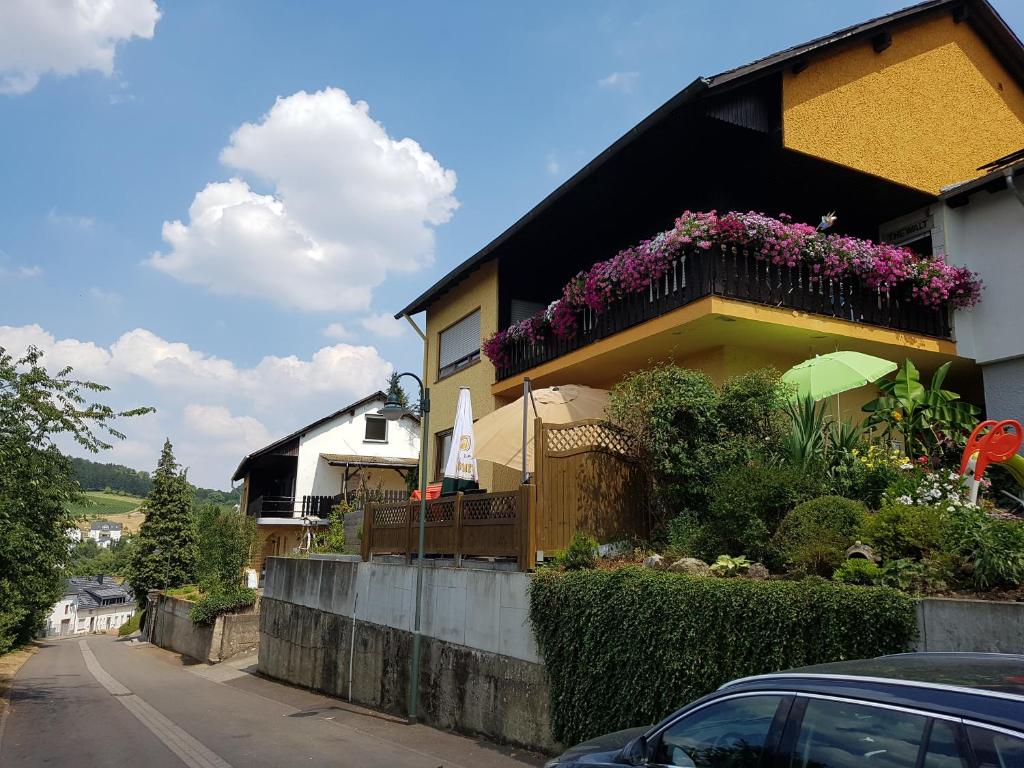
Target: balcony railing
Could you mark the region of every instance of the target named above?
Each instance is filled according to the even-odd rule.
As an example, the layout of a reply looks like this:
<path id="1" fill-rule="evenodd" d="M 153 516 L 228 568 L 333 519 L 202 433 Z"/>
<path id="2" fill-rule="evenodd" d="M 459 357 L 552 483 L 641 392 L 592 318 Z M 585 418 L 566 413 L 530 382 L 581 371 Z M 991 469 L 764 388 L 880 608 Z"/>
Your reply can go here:
<path id="1" fill-rule="evenodd" d="M 249 514 L 254 517 L 288 518 L 308 516 L 325 518 L 329 517 L 331 509 L 340 502 L 342 496 L 306 495 L 299 498 L 282 496 L 259 496 L 250 503 L 248 509 Z"/>
<path id="2" fill-rule="evenodd" d="M 632 294 L 616 301 L 599 315 L 587 309 L 578 312 L 576 334 L 560 340 L 552 335 L 541 343 L 532 343 L 525 339 L 514 342 L 508 347 L 508 361 L 496 369 L 497 381 L 505 379 L 705 297 L 715 295 L 773 307 L 783 308 L 945 339 L 952 339 L 949 306 L 929 307 L 911 301 L 909 295 L 870 288 L 855 278 L 815 278 L 808 264 L 791 267 L 774 265 L 747 252 L 724 248 L 718 253 L 686 253 L 673 263 L 673 268 L 646 292 Z"/>

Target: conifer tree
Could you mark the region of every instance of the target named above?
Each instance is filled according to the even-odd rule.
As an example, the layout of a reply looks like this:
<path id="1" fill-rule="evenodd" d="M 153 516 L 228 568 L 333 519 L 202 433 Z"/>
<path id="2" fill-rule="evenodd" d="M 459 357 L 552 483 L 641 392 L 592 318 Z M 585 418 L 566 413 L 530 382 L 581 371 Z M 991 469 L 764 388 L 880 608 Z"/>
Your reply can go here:
<path id="1" fill-rule="evenodd" d="M 187 480 L 185 471 L 180 469 L 174 457 L 171 442 L 166 439 L 153 478 L 153 487 L 147 497 L 145 508 L 146 519 L 140 528 L 137 546 L 128 569 L 128 579 L 140 604 L 145 602 L 147 592 L 151 589 L 177 587 L 190 582 L 195 576 L 196 554 L 195 533 L 192 512 L 193 491 Z"/>

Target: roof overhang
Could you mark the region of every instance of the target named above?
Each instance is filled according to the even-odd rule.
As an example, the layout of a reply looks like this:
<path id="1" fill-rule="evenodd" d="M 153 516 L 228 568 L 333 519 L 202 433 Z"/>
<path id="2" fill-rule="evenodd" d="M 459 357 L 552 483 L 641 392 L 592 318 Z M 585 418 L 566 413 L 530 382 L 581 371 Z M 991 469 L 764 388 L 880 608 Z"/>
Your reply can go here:
<path id="1" fill-rule="evenodd" d="M 321 453 L 320 457 L 332 466 L 342 466 L 366 468 L 381 468 L 401 470 L 414 468 L 418 466 L 418 460 L 414 458 L 386 457 Z"/>

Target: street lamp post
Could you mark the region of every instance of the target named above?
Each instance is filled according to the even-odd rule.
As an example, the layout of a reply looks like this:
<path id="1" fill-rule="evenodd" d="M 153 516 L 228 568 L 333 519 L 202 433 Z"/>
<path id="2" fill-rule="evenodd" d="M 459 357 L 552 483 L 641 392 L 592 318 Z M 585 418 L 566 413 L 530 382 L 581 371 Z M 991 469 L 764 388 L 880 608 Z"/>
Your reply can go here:
<path id="1" fill-rule="evenodd" d="M 412 412 L 401 401 L 398 382 L 401 377 L 408 376 L 416 381 L 420 389 L 419 413 L 422 421 L 421 444 L 421 455 L 419 465 L 419 490 L 420 494 L 415 606 L 412 654 L 410 665 L 409 722 L 416 722 L 417 716 L 418 681 L 421 636 L 421 614 L 426 508 L 427 504 L 426 481 L 427 474 L 430 398 L 429 388 L 425 387 L 422 379 L 414 374 L 407 372 L 394 376 L 384 407 L 378 412 L 390 421 L 396 421 Z"/>

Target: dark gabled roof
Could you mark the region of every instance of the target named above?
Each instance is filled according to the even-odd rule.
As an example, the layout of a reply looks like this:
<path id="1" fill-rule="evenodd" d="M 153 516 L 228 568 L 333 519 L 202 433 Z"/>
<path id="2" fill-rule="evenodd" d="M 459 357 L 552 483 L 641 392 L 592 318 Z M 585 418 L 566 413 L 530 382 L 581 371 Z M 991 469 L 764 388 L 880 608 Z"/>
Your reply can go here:
<path id="1" fill-rule="evenodd" d="M 117 531 L 122 530 L 123 524 L 102 520 L 91 521 L 90 529 L 94 531 L 100 531 L 104 530 Z"/>
<path id="2" fill-rule="evenodd" d="M 127 584 L 119 584 L 105 577 L 98 576 L 96 577 L 73 577 L 67 580 L 64 597 L 74 596 L 79 609 L 88 609 L 102 607 L 104 599 L 119 598 L 124 598 L 124 602 L 116 604 L 121 605 L 134 604 L 134 595 Z"/>
<path id="3" fill-rule="evenodd" d="M 787 68 L 801 66 L 805 60 L 833 47 L 884 35 L 891 27 L 944 11 L 955 12 L 957 20 L 966 21 L 981 36 L 1015 79 L 1024 87 L 1024 46 L 987 0 L 928 0 L 833 33 L 770 55 L 743 66 L 708 77 L 699 77 L 624 135 L 546 197 L 511 226 L 475 254 L 452 270 L 396 314 L 396 318 L 424 311 L 437 297 L 452 288 L 471 272 L 494 256 L 495 251 L 550 208 L 643 134 L 661 123 L 683 106 L 716 89 L 726 90 L 750 81 L 771 75 Z"/>
<path id="4" fill-rule="evenodd" d="M 252 460 L 272 452 L 276 449 L 297 439 L 303 434 L 317 427 L 338 417 L 346 414 L 354 416 L 356 410 L 370 402 L 387 400 L 387 396 L 383 391 L 379 390 L 341 409 L 319 419 L 244 457 L 232 477 L 232 482 L 239 480 L 244 476 L 246 467 Z M 418 422 L 419 420 L 417 416 L 411 414 L 402 418 L 410 418 Z"/>

